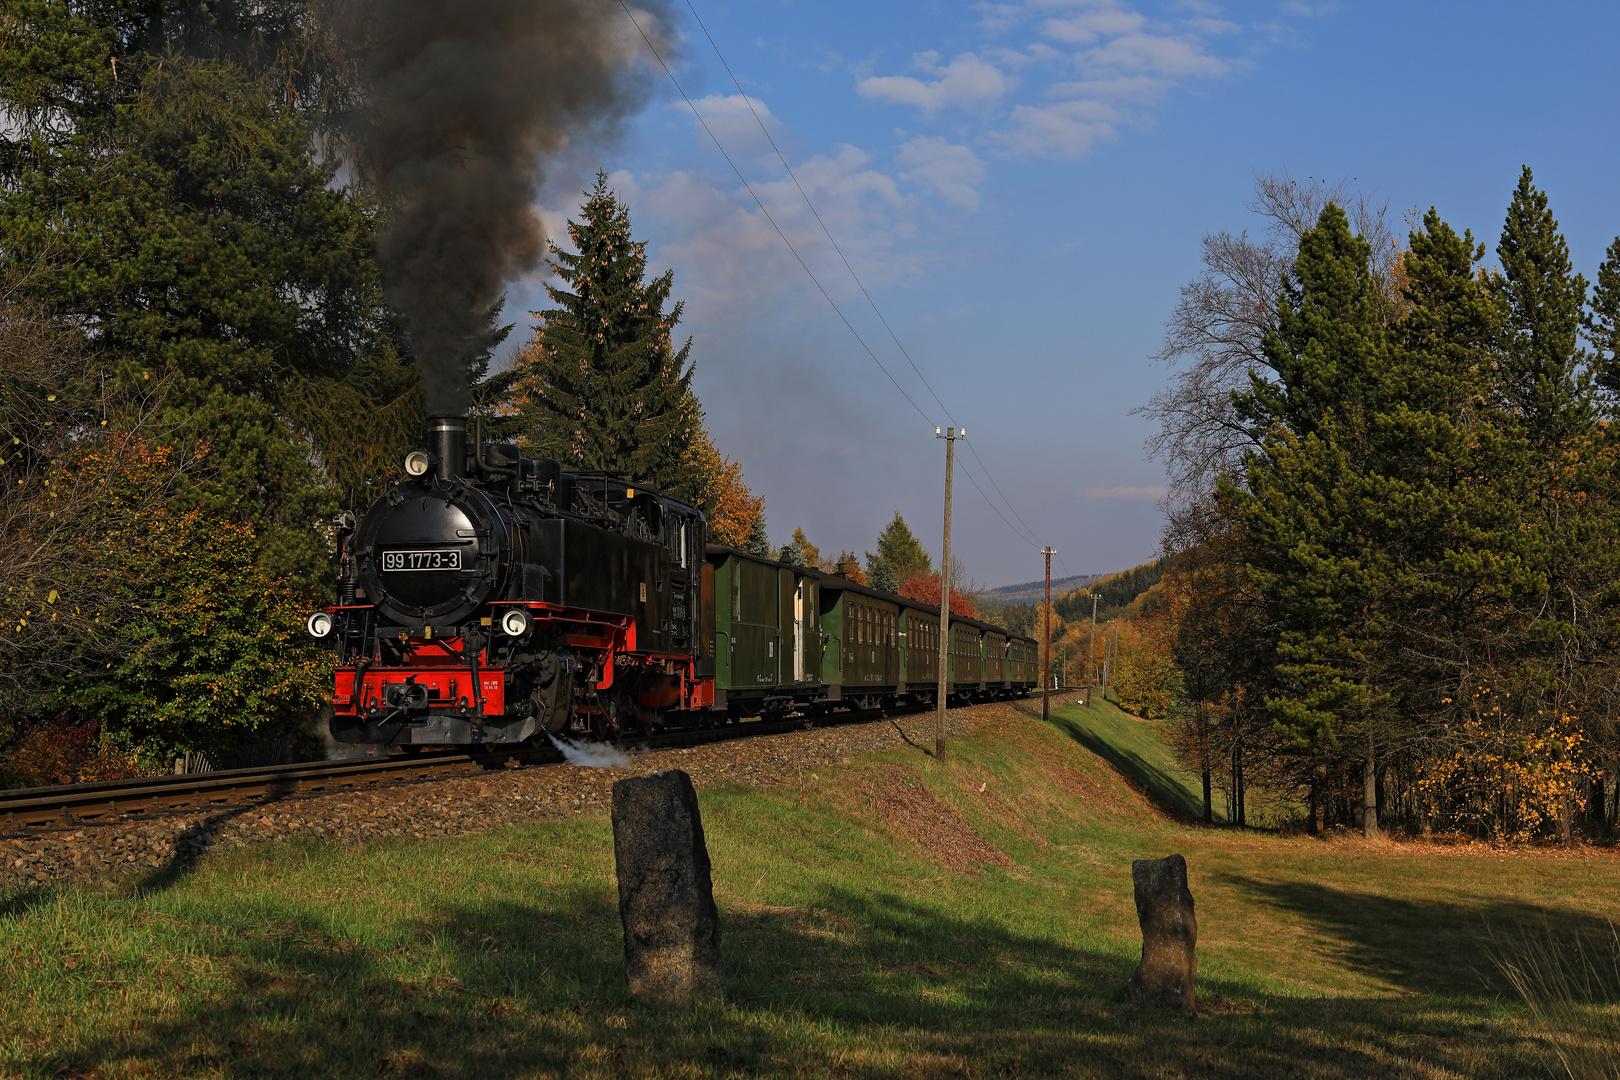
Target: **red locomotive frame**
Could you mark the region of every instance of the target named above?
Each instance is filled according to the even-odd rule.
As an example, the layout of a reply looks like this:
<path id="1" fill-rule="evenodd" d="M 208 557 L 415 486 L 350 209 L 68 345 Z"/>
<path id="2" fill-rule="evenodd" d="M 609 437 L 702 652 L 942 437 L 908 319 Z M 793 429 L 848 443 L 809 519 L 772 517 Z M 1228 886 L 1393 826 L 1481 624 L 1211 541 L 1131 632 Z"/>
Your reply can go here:
<path id="1" fill-rule="evenodd" d="M 600 703 L 599 694 L 612 688 L 632 666 L 640 668 L 638 682 L 645 684 L 636 701 L 644 727 L 650 727 L 654 715 L 672 707 L 684 712 L 713 708 L 716 700 L 713 675 L 700 675 L 692 655 L 637 652 L 634 618 L 566 608 L 545 602 L 497 601 L 489 605 L 495 614 L 479 621 L 487 629 L 503 612 L 520 607 L 528 612 L 538 633 L 553 635 L 575 653 L 586 673 L 586 693 L 574 702 L 573 712 L 585 718 L 592 729 L 605 735 L 611 721 Z M 402 666 L 344 665 L 335 669 L 332 702 L 335 715 L 363 719 L 369 711 L 386 708 L 388 686 L 411 683 L 426 689 L 429 709 L 466 710 L 463 716 L 507 717 L 507 673 L 491 663 L 492 639 L 488 634 L 472 665 L 464 657 L 465 638 L 458 636 L 433 638 L 430 626 L 400 632 L 406 663 Z M 372 604 L 325 607 L 331 615 L 372 612 Z"/>

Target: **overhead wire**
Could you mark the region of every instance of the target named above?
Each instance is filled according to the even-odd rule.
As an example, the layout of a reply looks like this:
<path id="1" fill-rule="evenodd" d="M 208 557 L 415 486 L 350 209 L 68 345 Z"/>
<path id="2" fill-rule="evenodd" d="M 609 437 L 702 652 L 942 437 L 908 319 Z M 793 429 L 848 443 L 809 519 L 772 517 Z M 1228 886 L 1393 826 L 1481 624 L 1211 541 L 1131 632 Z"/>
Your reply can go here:
<path id="1" fill-rule="evenodd" d="M 890 325 L 819 213 L 745 91 L 736 75 L 690 0 L 684 1 L 763 134 L 840 260 L 897 348 L 953 426 L 960 426 L 949 408 L 936 392 Z M 969 441 L 968 448 L 984 473 L 986 478 L 1008 509 L 1023 527 L 1022 532 L 996 510 L 1015 534 L 1038 547 L 1043 546 L 1034 530 L 1024 520 L 1002 490 L 973 443 Z M 975 481 L 974 485 L 992 508 L 996 509 L 994 503 Z"/>
<path id="2" fill-rule="evenodd" d="M 979 493 L 991 510 L 1008 526 L 1009 530 L 1027 541 L 1029 537 L 1024 537 L 1001 512 L 980 486 L 970 470 L 966 468 L 966 463 L 962 462 L 963 473 Z M 1037 540 L 1036 546 L 1040 546 Z"/>
<path id="3" fill-rule="evenodd" d="M 918 414 L 928 423 L 934 422 L 905 390 L 866 342 L 808 265 L 749 183 L 673 74 L 668 65 L 624 0 L 619 0 L 620 5 L 672 83 L 733 171 L 799 264 L 869 356 Z"/>
<path id="4" fill-rule="evenodd" d="M 806 262 L 725 148 L 683 87 L 648 34 L 624 0 L 619 4 L 676 90 L 786 247 L 865 352 L 925 422 L 934 422 L 890 372 Z M 902 355 L 952 425 L 957 426 L 954 416 L 933 388 L 904 347 L 826 225 L 726 60 L 691 3 L 687 0 L 687 5 L 768 141 L 836 253 Z M 996 505 L 963 462 L 963 472 L 985 503 L 1014 534 L 1037 547 L 1043 545 L 1006 496 L 970 440 L 968 448 L 993 488 L 1023 528 L 1016 527 Z"/>

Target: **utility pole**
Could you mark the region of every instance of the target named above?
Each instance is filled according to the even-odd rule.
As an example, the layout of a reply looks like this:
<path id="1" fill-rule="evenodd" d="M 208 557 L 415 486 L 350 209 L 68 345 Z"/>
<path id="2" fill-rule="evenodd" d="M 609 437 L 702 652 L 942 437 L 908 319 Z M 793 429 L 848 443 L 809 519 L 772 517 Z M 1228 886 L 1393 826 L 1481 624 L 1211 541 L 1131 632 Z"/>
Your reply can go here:
<path id="1" fill-rule="evenodd" d="M 1101 669 L 1101 689 L 1105 702 L 1107 693 L 1109 672 L 1109 647 L 1108 628 L 1105 626 L 1104 639 L 1104 656 Z"/>
<path id="2" fill-rule="evenodd" d="M 946 427 L 943 432 L 936 426 L 936 438 L 944 438 L 947 443 L 945 483 L 943 553 L 941 568 L 941 615 L 937 696 L 936 758 L 942 759 L 945 751 L 946 711 L 951 636 L 950 625 L 952 480 L 953 476 L 954 442 L 959 438 L 965 438 L 965 428 Z"/>
<path id="3" fill-rule="evenodd" d="M 1107 694 L 1113 665 L 1117 659 L 1117 623 L 1111 622 L 1105 635 L 1105 655 L 1103 668 L 1102 689 L 1105 699 Z"/>
<path id="4" fill-rule="evenodd" d="M 1093 610 L 1091 616 L 1090 640 L 1088 646 L 1087 671 L 1087 690 L 1086 705 L 1089 709 L 1091 705 L 1092 688 L 1096 678 L 1095 647 L 1096 615 L 1099 594 L 1092 593 L 1091 598 L 1093 602 Z"/>
<path id="5" fill-rule="evenodd" d="M 1049 695 L 1051 680 L 1050 652 L 1051 610 L 1050 585 L 1050 566 L 1053 549 L 1048 546 L 1044 548 L 1045 562 L 1045 595 L 1043 649 L 1043 722 L 1049 721 Z"/>

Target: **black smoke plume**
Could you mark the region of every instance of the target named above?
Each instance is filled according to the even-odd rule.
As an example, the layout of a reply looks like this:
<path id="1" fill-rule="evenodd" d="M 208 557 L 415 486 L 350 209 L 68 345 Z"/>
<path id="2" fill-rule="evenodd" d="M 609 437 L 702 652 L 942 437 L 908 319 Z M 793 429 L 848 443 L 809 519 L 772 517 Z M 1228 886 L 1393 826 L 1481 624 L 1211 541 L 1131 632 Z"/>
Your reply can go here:
<path id="1" fill-rule="evenodd" d="M 487 338 L 488 320 L 506 285 L 536 268 L 545 252 L 545 235 L 535 204 L 547 162 L 574 141 L 610 138 L 623 120 L 645 102 L 648 90 L 647 48 L 617 0 L 336 0 L 332 25 L 351 61 L 360 103 L 344 126 L 357 172 L 380 193 L 388 208 L 388 228 L 377 246 L 386 301 L 405 326 L 423 382 L 428 413 L 464 413 L 468 403 L 468 367 Z M 631 8 L 648 31 L 662 23 L 644 1 Z"/>

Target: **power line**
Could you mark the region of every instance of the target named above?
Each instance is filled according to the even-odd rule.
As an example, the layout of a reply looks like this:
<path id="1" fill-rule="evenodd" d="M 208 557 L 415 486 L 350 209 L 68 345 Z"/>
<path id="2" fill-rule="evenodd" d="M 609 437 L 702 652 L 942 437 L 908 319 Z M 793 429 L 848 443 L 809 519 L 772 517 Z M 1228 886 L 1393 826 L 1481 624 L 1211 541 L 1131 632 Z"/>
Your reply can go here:
<path id="1" fill-rule="evenodd" d="M 799 253 L 712 130 L 624 0 L 619 0 L 620 5 L 671 82 L 784 244 L 862 348 L 912 407 L 927 422 L 933 422 L 876 355 Z M 954 417 L 904 347 L 834 238 L 764 124 L 691 2 L 687 0 L 687 5 L 791 179 L 846 269 L 913 371 L 945 414 L 955 424 Z M 1002 491 L 971 441 L 969 448 L 993 488 L 1013 515 L 1023 526 L 1022 530 L 1011 523 L 964 465 L 964 473 L 990 508 L 1016 536 L 1038 548 L 1043 545 Z"/>
<path id="2" fill-rule="evenodd" d="M 623 0 L 618 0 L 621 6 L 673 84 L 720 152 L 802 268 L 872 360 L 908 402 L 926 422 L 933 423 L 932 419 L 915 402 L 878 358 L 808 266 L 724 148 L 682 87 L 647 34 Z"/>
<path id="3" fill-rule="evenodd" d="M 963 473 L 969 480 L 984 499 L 989 507 L 1008 527 L 1012 531 L 1022 539 L 1027 539 L 1001 512 L 989 498 L 980 486 L 971 471 L 967 469 L 964 461 L 962 469 Z"/>
<path id="4" fill-rule="evenodd" d="M 894 331 L 825 223 L 762 119 L 690 0 L 686 0 L 686 4 L 759 127 L 834 250 L 888 334 L 911 368 L 953 425 L 957 424 L 954 416 L 924 375 Z M 1006 519 L 974 480 L 974 486 L 1012 531 L 1039 547 L 1043 546 L 1032 528 L 1024 520 L 1002 490 L 971 441 L 969 449 L 990 483 L 1008 509 L 1024 528 L 1022 532 Z"/>
<path id="5" fill-rule="evenodd" d="M 713 38 L 709 33 L 690 0 L 686 0 L 687 5 L 737 89 L 747 107 L 835 251 L 884 327 L 922 383 L 954 426 L 959 426 L 948 408 L 933 389 L 894 333 L 811 201 L 744 90 Z"/>

